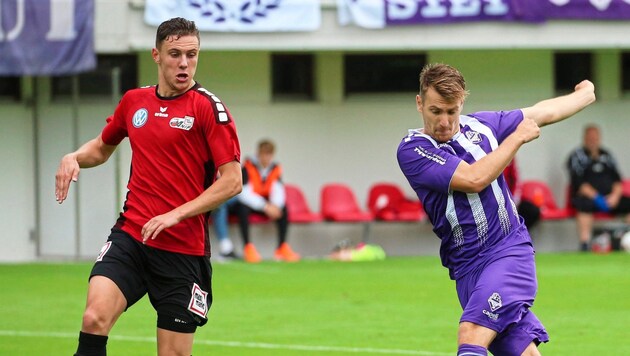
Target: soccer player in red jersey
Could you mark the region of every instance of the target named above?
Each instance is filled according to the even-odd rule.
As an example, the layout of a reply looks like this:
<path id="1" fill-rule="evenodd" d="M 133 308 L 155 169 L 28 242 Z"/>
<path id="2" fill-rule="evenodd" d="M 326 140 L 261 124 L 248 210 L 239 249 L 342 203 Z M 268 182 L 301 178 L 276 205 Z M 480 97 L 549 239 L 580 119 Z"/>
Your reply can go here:
<path id="1" fill-rule="evenodd" d="M 71 182 L 76 182 L 81 168 L 93 167 L 106 162 L 121 141 L 127 136 L 133 152 L 127 198 L 123 210 L 95 263 L 90 275 L 88 293 L 76 355 L 105 355 L 108 333 L 122 313 L 147 293 L 157 314 L 157 343 L 159 355 L 191 355 L 194 331 L 207 322 L 207 312 L 212 302 L 210 252 L 207 224 L 208 213 L 242 190 L 240 148 L 236 128 L 230 113 L 221 100 L 194 80 L 200 48 L 199 32 L 194 23 L 182 18 L 174 18 L 161 24 L 157 29 L 156 46 L 151 52 L 158 69 L 158 85 L 128 91 L 123 97 L 101 133 L 74 152 L 63 156 L 56 174 L 56 199 L 60 204 L 66 199 Z M 215 180 L 218 173 L 222 178 Z"/>

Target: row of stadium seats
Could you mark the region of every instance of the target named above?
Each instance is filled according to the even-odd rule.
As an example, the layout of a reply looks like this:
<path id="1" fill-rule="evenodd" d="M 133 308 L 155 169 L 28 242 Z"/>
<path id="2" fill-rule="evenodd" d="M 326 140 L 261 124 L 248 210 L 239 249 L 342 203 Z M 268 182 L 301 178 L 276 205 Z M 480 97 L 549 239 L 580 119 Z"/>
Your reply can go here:
<path id="1" fill-rule="evenodd" d="M 522 198 L 530 201 L 541 208 L 541 220 L 561 220 L 571 218 L 575 216 L 576 212 L 572 206 L 570 196 L 571 188 L 567 186 L 564 207 L 560 207 L 549 186 L 544 181 L 536 180 L 527 180 L 522 182 L 519 186 Z M 595 218 L 599 220 L 607 220 L 615 218 L 611 214 L 602 212 L 595 213 Z M 630 196 L 630 179 L 626 179 L 622 181 L 624 195 Z"/>
<path id="2" fill-rule="evenodd" d="M 360 206 L 354 192 L 348 185 L 341 183 L 328 183 L 321 188 L 320 195 L 321 206 L 319 211 L 312 210 L 301 188 L 295 184 L 285 184 L 288 214 L 289 222 L 303 224 L 327 221 L 332 222 L 365 223 L 373 221 L 394 222 L 416 222 L 425 220 L 426 215 L 419 200 L 406 197 L 401 187 L 394 183 L 380 182 L 371 186 L 368 191 L 367 205 L 365 209 Z M 561 208 L 547 182 L 539 180 L 526 180 L 521 183 L 519 187 L 523 199 L 527 199 L 541 208 L 541 220 L 561 220 L 575 217 L 575 209 L 571 206 L 569 197 L 570 187 L 566 189 L 565 205 Z M 623 183 L 624 194 L 630 196 L 630 179 L 625 179 Z M 252 215 L 252 223 L 264 223 L 269 221 L 258 215 Z M 596 219 L 613 219 L 612 215 L 605 213 L 595 213 Z"/>
<path id="3" fill-rule="evenodd" d="M 327 183 L 321 189 L 321 205 L 319 213 L 311 209 L 300 187 L 294 184 L 286 184 L 287 207 L 289 220 L 293 223 L 310 223 L 323 221 L 338 222 L 362 223 L 374 221 L 407 222 L 421 221 L 426 216 L 419 201 L 407 198 L 400 187 L 393 183 L 382 182 L 371 186 L 368 193 L 367 208 L 363 209 L 358 203 L 355 193 L 348 185 L 341 183 Z"/>

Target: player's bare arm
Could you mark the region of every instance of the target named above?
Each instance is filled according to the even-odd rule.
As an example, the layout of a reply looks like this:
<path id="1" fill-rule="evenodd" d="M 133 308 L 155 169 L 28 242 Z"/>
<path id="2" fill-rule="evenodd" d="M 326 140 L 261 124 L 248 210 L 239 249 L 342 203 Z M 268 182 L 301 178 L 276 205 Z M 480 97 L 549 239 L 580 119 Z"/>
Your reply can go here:
<path id="1" fill-rule="evenodd" d="M 55 195 L 57 202 L 61 204 L 67 197 L 68 192 L 71 182 L 75 182 L 78 180 L 80 169 L 94 167 L 106 162 L 114 151 L 116 146 L 105 144 L 99 134 L 99 136 L 87 142 L 76 151 L 68 154 L 63 157 L 56 173 L 56 182 Z"/>
<path id="2" fill-rule="evenodd" d="M 566 95 L 541 101 L 530 107 L 522 109 L 523 115 L 534 120 L 541 127 L 563 120 L 577 113 L 592 103 L 596 101 L 594 84 L 588 80 L 584 80 L 575 86 L 574 92 Z"/>
<path id="3" fill-rule="evenodd" d="M 457 168 L 453 176 L 450 188 L 455 191 L 460 191 L 468 193 L 478 193 L 494 181 L 498 177 L 513 158 L 518 150 L 522 145 L 539 137 L 540 133 L 540 129 L 534 120 L 528 118 L 524 118 L 515 131 L 502 142 L 496 150 L 472 164 L 462 161 Z"/>
<path id="4" fill-rule="evenodd" d="M 232 197 L 241 192 L 242 188 L 242 174 L 240 162 L 233 161 L 220 166 L 218 169 L 220 176 L 212 185 L 196 198 L 178 207 L 167 213 L 155 217 L 149 220 L 142 228 L 142 232 L 143 241 L 150 239 L 154 239 L 165 229 L 175 225 L 185 219 L 207 212 L 216 208 Z"/>

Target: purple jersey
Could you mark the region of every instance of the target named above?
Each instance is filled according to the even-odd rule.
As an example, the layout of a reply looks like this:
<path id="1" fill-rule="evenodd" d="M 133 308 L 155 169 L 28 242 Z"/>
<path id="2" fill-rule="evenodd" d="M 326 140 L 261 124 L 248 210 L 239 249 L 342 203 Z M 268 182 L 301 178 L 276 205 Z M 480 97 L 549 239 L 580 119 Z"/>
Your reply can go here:
<path id="1" fill-rule="evenodd" d="M 450 183 L 457 167 L 462 160 L 472 164 L 496 149 L 501 142 L 514 131 L 523 118 L 521 110 L 513 111 L 479 112 L 460 117 L 460 130 L 452 139 L 444 143 L 440 143 L 424 133 L 422 129 L 409 130 L 409 134 L 400 143 L 397 154 L 400 167 L 421 201 L 433 226 L 433 230 L 441 240 L 440 254 L 443 265 L 449 269 L 450 277 L 456 279 L 464 275 L 472 269 L 484 263 L 499 249 L 525 242 L 513 233 L 522 223 L 507 185 L 502 174 L 480 193 L 468 193 L 450 190 Z M 532 241 L 527 233 L 527 243 Z"/>

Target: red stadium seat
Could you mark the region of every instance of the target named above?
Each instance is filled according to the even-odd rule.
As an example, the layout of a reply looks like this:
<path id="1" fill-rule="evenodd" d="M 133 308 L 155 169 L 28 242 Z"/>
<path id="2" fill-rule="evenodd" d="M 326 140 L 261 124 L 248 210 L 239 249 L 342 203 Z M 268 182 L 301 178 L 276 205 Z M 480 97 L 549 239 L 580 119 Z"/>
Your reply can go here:
<path id="1" fill-rule="evenodd" d="M 630 178 L 628 178 L 623 180 L 622 179 L 622 183 L 623 195 L 626 196 L 630 197 Z"/>
<path id="2" fill-rule="evenodd" d="M 331 183 L 323 186 L 321 192 L 321 211 L 323 218 L 329 221 L 342 222 L 371 222 L 374 218 L 371 212 L 363 211 L 360 207 L 353 192 L 349 186 L 338 183 Z"/>
<path id="3" fill-rule="evenodd" d="M 537 180 L 530 180 L 524 181 L 520 184 L 520 187 L 522 199 L 525 199 L 533 203 L 539 207 L 541 211 L 541 219 L 546 220 L 560 220 L 569 218 L 574 215 L 573 211 L 567 207 L 565 208 L 559 208 L 551 190 L 545 182 Z"/>
<path id="4" fill-rule="evenodd" d="M 285 184 L 286 196 L 286 201 L 288 213 L 288 220 L 293 223 L 309 223 L 322 221 L 323 219 L 321 214 L 312 212 L 308 205 L 305 197 L 301 189 L 297 185 Z"/>
<path id="5" fill-rule="evenodd" d="M 367 206 L 377 220 L 395 222 L 414 222 L 422 220 L 426 215 L 419 200 L 413 200 L 406 198 L 401 188 L 397 184 L 384 182 L 382 183 L 377 183 L 371 186 L 368 193 L 368 197 Z"/>

